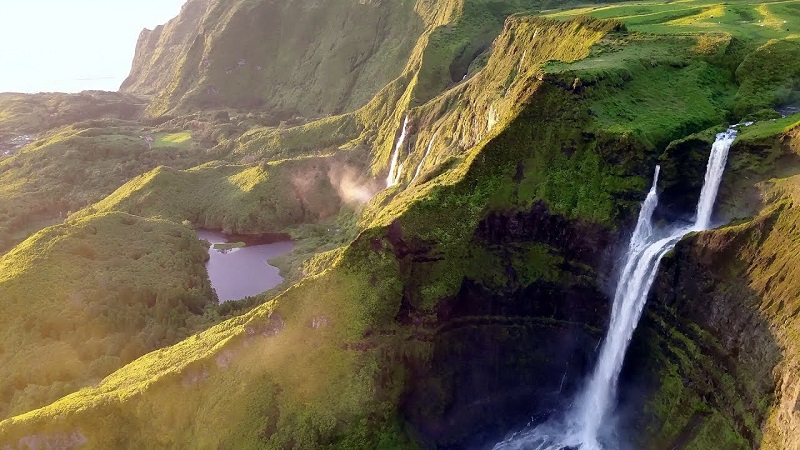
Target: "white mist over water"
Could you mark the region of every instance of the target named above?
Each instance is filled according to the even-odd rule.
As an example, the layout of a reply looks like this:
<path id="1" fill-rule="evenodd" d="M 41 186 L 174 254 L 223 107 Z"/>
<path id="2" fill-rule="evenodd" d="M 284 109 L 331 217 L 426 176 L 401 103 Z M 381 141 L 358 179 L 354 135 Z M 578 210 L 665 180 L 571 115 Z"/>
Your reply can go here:
<path id="1" fill-rule="evenodd" d="M 709 228 L 714 205 L 727 159 L 728 152 L 738 133 L 732 126 L 725 132 L 718 134 L 710 155 L 704 183 L 698 203 L 695 223 L 689 226 L 660 230 L 653 228 L 652 215 L 658 203 L 657 186 L 660 168 L 656 168 L 652 186 L 642 206 L 638 220 L 623 261 L 623 267 L 615 293 L 609 330 L 603 343 L 594 372 L 583 390 L 576 399 L 573 409 L 567 412 L 566 418 L 553 420 L 516 434 L 494 446 L 494 450 L 558 450 L 567 448 L 585 450 L 615 450 L 616 446 L 608 441 L 608 436 L 614 433 L 608 428 L 616 402 L 617 385 L 627 349 L 636 327 L 640 319 L 652 284 L 657 274 L 660 261 L 685 235 L 693 231 L 701 231 Z"/>
<path id="2" fill-rule="evenodd" d="M 390 165 L 390 170 L 386 180 L 387 188 L 398 184 L 402 170 L 402 166 L 398 167 L 398 162 L 401 148 L 406 139 L 409 119 L 408 115 L 406 115 L 402 128 L 400 137 L 398 139 L 392 157 Z"/>

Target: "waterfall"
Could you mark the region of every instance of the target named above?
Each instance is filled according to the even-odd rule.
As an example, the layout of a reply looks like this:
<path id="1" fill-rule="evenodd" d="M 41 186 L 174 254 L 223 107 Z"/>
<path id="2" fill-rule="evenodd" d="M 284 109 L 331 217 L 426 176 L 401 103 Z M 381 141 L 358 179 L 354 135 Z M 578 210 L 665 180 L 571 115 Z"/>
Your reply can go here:
<path id="1" fill-rule="evenodd" d="M 695 225 L 695 230 L 707 230 L 710 226 L 711 216 L 725 166 L 727 162 L 728 150 L 737 136 L 737 132 L 735 128 L 731 127 L 726 132 L 718 134 L 712 148 L 711 156 L 708 163 L 705 179 L 697 207 L 697 215 Z"/>
<path id="2" fill-rule="evenodd" d="M 730 148 L 737 135 L 735 128 L 731 127 L 725 132 L 718 134 L 712 147 L 704 183 L 698 203 L 696 219 L 693 225 L 656 230 L 653 226 L 652 216 L 658 202 L 657 187 L 660 167 L 656 167 L 652 186 L 643 204 L 625 256 L 622 261 L 622 269 L 615 293 L 609 330 L 603 342 L 595 369 L 590 379 L 574 403 L 574 408 L 567 412 L 566 419 L 559 422 L 553 420 L 516 434 L 495 446 L 494 450 L 521 449 L 554 450 L 572 448 L 583 450 L 611 450 L 615 447 L 604 441 L 602 425 L 608 422 L 616 403 L 617 385 L 627 349 L 636 327 L 640 319 L 652 284 L 657 274 L 661 259 L 687 234 L 693 231 L 707 230 L 710 226 L 713 209 Z"/>
<path id="3" fill-rule="evenodd" d="M 398 184 L 402 171 L 402 167 L 398 167 L 398 163 L 401 149 L 406 138 L 409 119 L 408 115 L 406 115 L 402 127 L 401 133 L 395 146 L 390 165 L 390 170 L 386 180 L 387 188 Z"/>
<path id="4" fill-rule="evenodd" d="M 432 137 L 424 155 L 419 164 L 411 181 L 412 184 L 416 180 L 420 173 L 429 155 L 435 140 L 438 133 L 437 131 Z"/>

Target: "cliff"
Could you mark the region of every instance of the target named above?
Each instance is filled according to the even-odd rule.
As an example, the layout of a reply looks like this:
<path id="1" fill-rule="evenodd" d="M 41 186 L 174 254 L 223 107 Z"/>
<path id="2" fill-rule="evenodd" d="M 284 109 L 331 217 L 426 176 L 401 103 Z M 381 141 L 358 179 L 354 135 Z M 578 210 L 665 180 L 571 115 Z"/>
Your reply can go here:
<path id="1" fill-rule="evenodd" d="M 184 6 L 180 15 L 162 27 L 141 33 L 130 75 L 121 88 L 124 92 L 155 95 L 147 111 L 151 115 L 202 108 L 267 109 L 287 117 L 298 115 L 312 117 L 351 110 L 364 104 L 380 89 L 399 74 L 425 24 L 410 0 L 396 2 L 341 0 L 326 2 L 304 1 L 278 2 L 263 0 L 240 0 L 232 2 L 204 0 L 191 0 Z"/>
<path id="2" fill-rule="evenodd" d="M 342 243 L 332 230 L 346 216 L 350 227 L 343 245 L 308 260 L 306 277 L 282 292 L 261 295 L 251 306 L 200 324 L 205 330 L 136 359 L 100 381 L 35 410 L 37 403 L 0 422 L 0 445 L 106 448 L 122 445 L 145 448 L 484 448 L 560 407 L 577 391 L 593 363 L 608 320 L 614 261 L 626 238 L 656 163 L 663 167 L 661 218 L 690 219 L 714 131 L 745 118 L 760 120 L 740 133 L 724 180 L 717 219 L 731 225 L 688 237 L 665 260 L 625 368 L 619 415 L 633 444 L 646 449 L 791 448 L 797 444 L 797 314 L 794 270 L 798 116 L 775 112 L 798 99 L 796 3 L 709 5 L 698 1 L 530 11 L 544 3 L 472 1 L 362 2 L 190 2 L 179 19 L 142 38 L 128 89 L 146 94 L 142 76 L 159 86 L 147 112 L 154 117 L 137 125 L 173 141 L 191 132 L 196 168 L 167 160 L 164 167 L 144 167 L 115 191 L 82 189 L 106 197 L 69 216 L 63 227 L 69 231 L 100 216 L 169 224 L 183 236 L 191 225 L 242 233 L 295 232 L 302 226 L 328 227 L 322 239 Z M 44 141 L 3 162 L 17 186 L 28 186 L 15 171 L 26 161 L 51 161 L 54 142 Z M 295 118 L 275 124 L 249 107 L 309 116 L 335 114 L 318 120 Z M 146 65 L 147 48 L 166 48 L 169 41 L 181 56 Z M 335 174 L 345 167 L 355 174 L 348 190 Z M 98 169 L 109 158 L 101 152 L 85 164 Z M 746 17 L 764 17 L 764 26 L 741 27 Z M 185 40 L 180 25 L 203 32 Z M 354 22 L 373 24 L 374 30 L 348 29 Z M 157 262 L 137 277 L 161 273 Z M 374 52 L 362 50 L 363 42 L 375 42 Z M 345 191 L 366 196 L 354 203 Z M 252 35 L 260 45 L 240 45 Z M 187 110 L 231 109 L 225 113 Z"/>

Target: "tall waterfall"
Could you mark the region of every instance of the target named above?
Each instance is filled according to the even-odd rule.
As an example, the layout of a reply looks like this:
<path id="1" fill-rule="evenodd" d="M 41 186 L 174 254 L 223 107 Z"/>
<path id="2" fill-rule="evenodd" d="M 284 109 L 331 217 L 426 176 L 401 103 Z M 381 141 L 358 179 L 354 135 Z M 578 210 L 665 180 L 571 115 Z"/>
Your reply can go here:
<path id="1" fill-rule="evenodd" d="M 705 180 L 697 207 L 697 215 L 694 227 L 697 230 L 705 230 L 709 228 L 714 205 L 728 156 L 728 150 L 737 136 L 737 132 L 735 128 L 731 126 L 726 132 L 718 134 L 713 145 L 705 176 Z"/>
<path id="2" fill-rule="evenodd" d="M 657 186 L 660 168 L 656 168 L 652 186 L 642 206 L 637 223 L 624 258 L 621 272 L 615 294 L 609 330 L 605 338 L 592 376 L 574 403 L 574 408 L 568 412 L 565 419 L 556 419 L 518 433 L 494 446 L 495 450 L 519 449 L 552 450 L 575 448 L 582 450 L 614 450 L 613 444 L 606 441 L 602 425 L 608 422 L 616 403 L 617 385 L 627 349 L 643 311 L 649 291 L 656 276 L 661 259 L 689 232 L 707 230 L 710 226 L 713 209 L 730 148 L 737 135 L 735 128 L 731 127 L 725 132 L 718 134 L 713 145 L 693 225 L 663 229 L 654 229 L 651 217 L 658 203 Z"/>
<path id="3" fill-rule="evenodd" d="M 402 146 L 406 139 L 409 119 L 408 115 L 406 115 L 402 127 L 401 133 L 395 146 L 390 165 L 390 170 L 386 180 L 387 187 L 391 187 L 398 184 L 403 168 L 398 166 L 399 157 Z"/>

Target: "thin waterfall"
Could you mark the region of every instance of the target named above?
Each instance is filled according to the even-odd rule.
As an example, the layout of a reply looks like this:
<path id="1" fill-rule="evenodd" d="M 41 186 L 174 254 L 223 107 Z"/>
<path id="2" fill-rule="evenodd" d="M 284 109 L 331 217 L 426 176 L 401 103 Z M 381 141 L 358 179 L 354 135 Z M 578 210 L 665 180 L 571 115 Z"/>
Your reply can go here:
<path id="1" fill-rule="evenodd" d="M 429 155 L 435 140 L 437 136 L 438 132 L 436 132 L 432 137 L 424 155 L 417 168 L 411 182 L 412 184 L 416 180 L 420 173 Z"/>
<path id="2" fill-rule="evenodd" d="M 387 188 L 396 185 L 399 181 L 401 170 L 398 166 L 400 151 L 406 138 L 409 119 L 408 115 L 406 115 L 402 127 L 401 133 L 395 146 L 390 165 L 390 170 L 386 180 Z"/>
<path id="3" fill-rule="evenodd" d="M 652 215 L 658 203 L 657 184 L 661 167 L 656 167 L 652 186 L 643 204 L 625 256 L 619 281 L 615 293 L 609 330 L 603 342 L 594 372 L 583 390 L 576 399 L 575 407 L 567 413 L 566 418 L 560 421 L 553 420 L 516 434 L 494 446 L 495 450 L 520 449 L 555 450 L 569 448 L 579 448 L 583 450 L 613 450 L 615 446 L 604 439 L 603 423 L 608 423 L 615 406 L 618 381 L 628 346 L 641 316 L 651 287 L 657 274 L 661 259 L 687 234 L 694 231 L 707 230 L 710 226 L 713 209 L 730 148 L 737 135 L 735 128 L 731 127 L 725 132 L 718 134 L 711 150 L 704 183 L 698 203 L 695 223 L 690 226 L 675 227 L 659 230 L 655 229 L 652 222 Z"/>
<path id="4" fill-rule="evenodd" d="M 403 171 L 405 167 L 405 161 L 398 166 L 397 173 L 394 180 L 392 184 L 393 186 L 399 184 Z"/>

